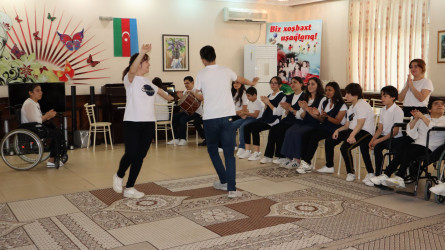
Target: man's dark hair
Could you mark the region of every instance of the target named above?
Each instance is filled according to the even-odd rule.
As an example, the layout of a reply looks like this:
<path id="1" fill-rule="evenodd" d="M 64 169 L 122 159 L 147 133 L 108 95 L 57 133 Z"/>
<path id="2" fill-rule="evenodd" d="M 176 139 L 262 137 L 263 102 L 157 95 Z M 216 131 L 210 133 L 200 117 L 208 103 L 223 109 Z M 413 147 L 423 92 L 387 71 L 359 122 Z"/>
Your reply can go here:
<path id="1" fill-rule="evenodd" d="M 246 94 L 248 94 L 252 95 L 252 96 L 257 94 L 257 91 L 255 87 L 250 87 L 246 90 Z"/>
<path id="2" fill-rule="evenodd" d="M 361 86 L 357 83 L 349 83 L 345 88 L 345 92 L 351 94 L 353 96 L 357 96 L 359 100 L 363 98 L 363 94 Z"/>
<path id="3" fill-rule="evenodd" d="M 381 94 L 389 95 L 391 97 L 395 98 L 396 101 L 398 98 L 398 93 L 397 89 L 393 86 L 386 86 L 381 89 Z"/>
<path id="4" fill-rule="evenodd" d="M 184 81 L 188 80 L 190 82 L 194 82 L 194 80 L 192 76 L 188 76 L 184 77 L 184 78 L 183 82 Z"/>
<path id="5" fill-rule="evenodd" d="M 427 108 L 429 110 L 431 109 L 434 102 L 439 101 L 443 101 L 441 102 L 445 103 L 442 99 L 435 97 L 430 97 Z"/>
<path id="6" fill-rule="evenodd" d="M 200 53 L 201 59 L 203 59 L 207 61 L 208 62 L 212 62 L 216 60 L 216 55 L 215 51 L 213 47 L 209 45 L 208 45 L 201 48 Z"/>

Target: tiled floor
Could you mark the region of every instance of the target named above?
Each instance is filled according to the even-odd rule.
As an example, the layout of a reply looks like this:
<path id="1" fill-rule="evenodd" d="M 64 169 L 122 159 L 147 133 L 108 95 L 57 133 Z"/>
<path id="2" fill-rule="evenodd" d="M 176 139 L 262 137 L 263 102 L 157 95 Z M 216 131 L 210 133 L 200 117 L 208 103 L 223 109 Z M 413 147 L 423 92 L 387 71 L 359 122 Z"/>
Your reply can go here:
<path id="1" fill-rule="evenodd" d="M 93 153 L 91 149 L 77 149 L 69 152 L 69 162 L 61 169 L 48 169 L 42 164 L 29 171 L 21 172 L 12 170 L 0 162 L 0 248 L 45 249 L 67 248 L 72 249 L 216 249 L 246 248 L 255 249 L 298 249 L 302 248 L 355 249 L 400 249 L 415 248 L 424 249 L 445 248 L 445 206 L 428 201 L 366 186 L 361 181 L 345 182 L 344 176 L 316 174 L 299 175 L 290 170 L 277 168 L 272 164 L 263 164 L 237 159 L 237 187 L 243 191 L 243 197 L 235 199 L 227 199 L 226 192 L 213 189 L 212 184 L 216 178 L 205 147 L 198 147 L 193 142 L 186 146 L 167 146 L 161 142 L 160 147 L 150 149 L 137 182 L 137 188 L 147 194 L 143 199 L 125 199 L 111 189 L 111 178 L 116 170 L 123 151 L 123 145 L 116 145 L 114 150 L 105 150 L 103 145 L 99 145 Z M 325 162 L 321 157 L 317 162 L 317 169 Z M 424 194 L 421 187 L 418 194 Z"/>

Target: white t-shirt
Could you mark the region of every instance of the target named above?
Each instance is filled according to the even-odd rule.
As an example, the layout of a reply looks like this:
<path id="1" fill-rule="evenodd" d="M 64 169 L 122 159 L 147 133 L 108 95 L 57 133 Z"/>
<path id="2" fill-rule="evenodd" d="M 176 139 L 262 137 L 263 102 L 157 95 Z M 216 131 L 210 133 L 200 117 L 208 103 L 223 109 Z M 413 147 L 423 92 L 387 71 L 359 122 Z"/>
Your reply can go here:
<path id="1" fill-rule="evenodd" d="M 258 110 L 258 111 L 262 112 L 261 111 L 263 107 L 262 102 L 260 100 L 256 99 L 254 102 L 248 101 L 247 106 L 247 110 L 248 108 L 249 113 L 253 113 Z"/>
<path id="2" fill-rule="evenodd" d="M 365 119 L 365 123 L 361 129 L 366 131 L 372 135 L 374 135 L 375 131 L 374 120 L 374 113 L 372 108 L 365 100 L 361 99 L 359 99 L 355 105 L 351 105 L 348 110 L 347 113 L 347 118 L 349 121 L 349 129 L 353 129 L 352 130 L 356 127 L 358 118 L 359 119 Z"/>
<path id="3" fill-rule="evenodd" d="M 403 105 L 407 107 L 427 107 L 431 94 L 434 90 L 433 84 L 432 84 L 431 80 L 424 78 L 422 79 L 417 81 L 413 81 L 413 84 L 415 88 L 416 89 L 420 92 L 424 89 L 430 90 L 431 92 L 423 102 L 420 102 L 414 95 L 411 90 L 412 89 L 408 89 L 404 100 Z"/>
<path id="4" fill-rule="evenodd" d="M 323 111 L 327 113 L 332 110 L 335 106 L 333 104 L 331 108 L 331 99 L 328 99 L 328 102 L 325 108 L 323 110 L 323 104 L 327 97 L 323 97 L 320 102 L 318 109 L 320 113 L 320 115 Z M 347 111 L 348 109 L 347 105 L 343 103 L 343 104 L 340 109 L 339 112 L 343 111 Z M 346 122 L 346 115 L 342 118 L 341 125 L 344 125 Z"/>
<path id="5" fill-rule="evenodd" d="M 400 107 L 394 103 L 388 110 L 385 106 L 380 111 L 379 120 L 379 124 L 383 124 L 383 130 L 381 135 L 387 135 L 391 133 L 391 129 L 395 122 L 396 123 L 402 123 L 403 121 L 404 113 Z M 396 138 L 402 136 L 402 132 L 400 128 L 398 134 L 393 138 Z"/>
<path id="6" fill-rule="evenodd" d="M 245 92 L 245 90 L 241 98 L 242 102 L 242 105 L 239 99 L 238 103 L 237 101 L 236 103 L 235 101 L 238 95 L 238 92 L 233 98 L 233 100 L 235 104 L 235 110 L 237 111 L 242 110 L 243 106 L 246 105 L 247 105 L 248 101 L 247 96 Z"/>
<path id="7" fill-rule="evenodd" d="M 145 122 L 152 122 L 156 121 L 155 109 L 154 105 L 155 101 L 155 97 L 158 91 L 158 87 L 153 84 L 149 79 L 142 76 L 135 76 L 132 83 L 129 82 L 127 73 L 124 78 L 124 86 L 126 90 L 126 107 L 124 117 L 124 121 Z"/>
<path id="8" fill-rule="evenodd" d="M 194 89 L 201 90 L 203 94 L 204 102 L 204 111 L 203 120 L 205 120 L 233 116 L 236 114 L 235 107 L 232 97 L 231 90 L 231 83 L 237 79 L 237 75 L 230 69 L 214 64 L 216 65 L 208 65 L 198 73 L 195 83 Z"/>
<path id="9" fill-rule="evenodd" d="M 30 98 L 28 98 L 23 104 L 21 110 L 21 123 L 29 123 L 33 122 L 42 123 L 42 112 L 41 112 L 39 103 L 34 101 Z"/>
<path id="10" fill-rule="evenodd" d="M 279 105 L 277 107 L 273 109 L 273 115 L 282 116 L 284 116 L 286 112 L 286 110 Z M 298 101 L 300 97 L 303 93 L 303 92 L 300 93 L 295 95 L 295 94 L 292 96 L 291 105 L 292 106 Z M 285 96 L 280 103 L 283 102 L 285 102 L 287 98 Z M 291 115 L 293 115 L 292 113 Z"/>
<path id="11" fill-rule="evenodd" d="M 431 118 L 429 114 L 424 116 L 430 120 L 429 126 L 426 125 L 421 118 L 416 123 L 412 130 L 408 124 L 407 129 L 407 135 L 414 139 L 414 143 L 419 145 L 426 146 L 426 139 L 428 130 L 435 126 L 445 126 L 445 116 L 441 116 L 440 118 Z M 430 131 L 429 150 L 433 151 L 440 146 L 445 142 L 445 132 L 441 131 Z"/>

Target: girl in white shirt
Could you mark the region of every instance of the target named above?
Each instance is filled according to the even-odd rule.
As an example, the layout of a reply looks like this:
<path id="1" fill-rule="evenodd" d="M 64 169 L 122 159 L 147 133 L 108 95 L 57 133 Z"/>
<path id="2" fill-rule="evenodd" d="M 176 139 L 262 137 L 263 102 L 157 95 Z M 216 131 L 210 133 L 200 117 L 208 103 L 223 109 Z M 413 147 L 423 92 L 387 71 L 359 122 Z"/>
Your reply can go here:
<path id="1" fill-rule="evenodd" d="M 429 100 L 431 94 L 434 89 L 432 82 L 428 79 L 425 78 L 426 64 L 424 60 L 420 59 L 414 59 L 409 63 L 410 73 L 408 76 L 407 81 L 402 91 L 400 92 L 398 100 L 403 102 L 403 109 L 405 117 L 411 117 L 411 110 L 418 110 L 424 114 L 428 113 L 427 107 Z"/>
<path id="2" fill-rule="evenodd" d="M 131 166 L 129 176 L 124 193 L 124 197 L 131 198 L 142 198 L 145 194 L 136 190 L 134 185 L 141 168 L 144 159 L 148 151 L 155 132 L 155 109 L 154 105 L 156 92 L 162 97 L 170 101 L 174 99 L 152 83 L 149 79 L 145 78 L 144 75 L 149 72 L 149 57 L 145 54 L 151 51 L 151 44 L 144 44 L 141 48 L 140 52 L 133 55 L 130 59 L 129 66 L 127 66 L 123 73 L 123 79 L 127 100 L 123 126 L 124 132 L 125 152 L 120 162 L 119 168 L 113 179 L 113 189 L 118 193 L 122 193 L 122 189 L 123 178 L 127 169 Z"/>
<path id="3" fill-rule="evenodd" d="M 233 99 L 235 106 L 236 115 L 234 118 L 235 120 L 240 119 L 240 113 L 243 111 L 247 111 L 247 107 L 248 101 L 246 93 L 246 89 L 244 85 L 237 81 L 233 81 L 235 82 L 232 82 L 232 87 L 231 91 Z"/>

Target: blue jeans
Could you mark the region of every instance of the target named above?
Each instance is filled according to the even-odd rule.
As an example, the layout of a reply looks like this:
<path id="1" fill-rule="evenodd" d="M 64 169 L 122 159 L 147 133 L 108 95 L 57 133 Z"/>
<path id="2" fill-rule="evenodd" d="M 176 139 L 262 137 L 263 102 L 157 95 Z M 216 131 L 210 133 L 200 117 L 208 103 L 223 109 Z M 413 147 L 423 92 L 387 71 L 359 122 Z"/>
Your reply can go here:
<path id="1" fill-rule="evenodd" d="M 239 143 L 238 147 L 243 149 L 245 148 L 244 133 L 244 127 L 249 124 L 257 120 L 255 119 L 257 118 L 250 117 L 245 118 L 247 119 L 239 119 L 233 122 L 232 121 L 232 126 L 235 131 L 239 128 Z M 235 147 L 236 145 L 236 139 L 235 141 Z"/>
<path id="2" fill-rule="evenodd" d="M 234 154 L 235 130 L 232 125 L 231 120 L 230 122 L 231 117 L 221 117 L 223 118 L 218 118 L 206 120 L 203 121 L 205 134 L 206 136 L 207 148 L 210 158 L 217 173 L 220 181 L 222 184 L 227 183 L 228 187 L 228 191 L 236 191 L 236 166 Z M 218 145 L 219 141 L 221 144 L 223 149 L 225 161 L 225 168 L 222 162 L 221 158 L 218 152 Z"/>

